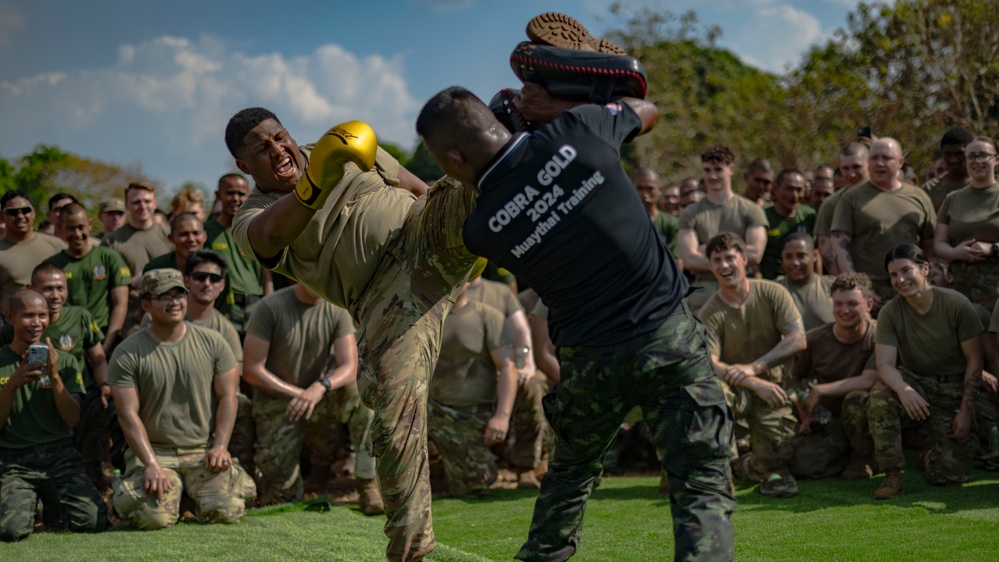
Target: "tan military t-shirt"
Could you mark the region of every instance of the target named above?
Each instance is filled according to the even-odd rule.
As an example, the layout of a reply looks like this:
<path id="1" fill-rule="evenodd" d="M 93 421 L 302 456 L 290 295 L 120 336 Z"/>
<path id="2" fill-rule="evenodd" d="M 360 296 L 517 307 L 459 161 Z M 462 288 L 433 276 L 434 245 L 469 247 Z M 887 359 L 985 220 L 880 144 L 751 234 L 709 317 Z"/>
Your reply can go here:
<path id="1" fill-rule="evenodd" d="M 745 239 L 746 230 L 758 226 L 767 227 L 768 223 L 764 210 L 759 206 L 740 195 L 736 195 L 722 205 L 717 205 L 709 201 L 706 197 L 684 209 L 679 216 L 679 230 L 692 230 L 696 235 L 698 245 L 706 244 L 711 238 L 722 232 L 732 232 Z M 709 271 L 696 273 L 694 282 L 715 282 L 713 274 Z"/>
<path id="2" fill-rule="evenodd" d="M 28 240 L 18 243 L 13 243 L 4 237 L 0 237 L 0 313 L 7 311 L 7 301 L 18 291 L 30 284 L 31 274 L 34 268 L 48 258 L 57 254 L 66 248 L 66 244 L 60 239 L 44 233 L 36 232 Z"/>
<path id="3" fill-rule="evenodd" d="M 948 195 L 970 185 L 970 180 L 966 179 L 962 181 L 955 181 L 951 179 L 946 174 L 932 180 L 922 187 L 928 194 L 935 210 L 939 210 Z"/>
<path id="4" fill-rule="evenodd" d="M 470 285 L 466 291 L 466 295 L 469 300 L 483 303 L 498 310 L 507 318 L 519 311 L 523 310 L 518 299 L 510 289 L 509 286 L 502 283 L 480 278 L 480 282 L 476 284 Z"/>
<path id="5" fill-rule="evenodd" d="M 938 223 L 948 225 L 948 241 L 952 246 L 971 239 L 986 242 L 999 242 L 999 183 L 983 188 L 968 187 L 952 193 L 946 197 L 939 209 Z"/>
<path id="6" fill-rule="evenodd" d="M 960 346 L 961 342 L 974 338 L 983 332 L 983 328 L 970 301 L 958 292 L 949 289 L 933 287 L 934 299 L 930 309 L 925 315 L 921 315 L 901 297 L 897 297 L 883 307 L 878 316 L 877 344 L 897 347 L 901 365 L 917 375 L 929 377 L 965 374 L 966 360 Z"/>
<path id="7" fill-rule="evenodd" d="M 429 396 L 431 400 L 451 407 L 468 407 L 496 402 L 497 374 L 490 352 L 512 342 L 504 327 L 504 319 L 499 311 L 482 303 L 469 300 L 465 306 L 451 311 L 445 319 L 439 359 L 431 381 Z"/>
<path id="8" fill-rule="evenodd" d="M 800 285 L 792 283 L 785 275 L 775 280 L 786 288 L 792 296 L 796 306 L 802 317 L 805 330 L 810 330 L 834 321 L 833 306 L 830 290 L 836 277 L 813 275 L 812 279 L 808 282 Z"/>
<path id="9" fill-rule="evenodd" d="M 335 340 L 354 333 L 354 325 L 347 311 L 321 299 L 314 304 L 305 303 L 296 298 L 293 286 L 275 292 L 260 300 L 251 315 L 246 327 L 246 332 L 271 343 L 264 367 L 286 382 L 304 388 L 311 384 L 324 374 L 333 355 L 333 347 Z M 266 393 L 262 389 L 254 388 L 255 395 Z"/>
<path id="10" fill-rule="evenodd" d="M 874 283 L 888 283 L 888 275 L 884 266 L 884 258 L 891 249 L 900 244 L 918 244 L 922 238 L 932 239 L 936 221 L 936 214 L 927 194 L 922 189 L 906 184 L 893 192 L 884 192 L 868 181 L 851 189 L 838 203 L 831 228 L 833 232 L 841 231 L 851 236 L 850 253 L 855 269 L 868 275 Z"/>
<path id="11" fill-rule="evenodd" d="M 838 201 L 848 192 L 850 188 L 843 188 L 830 195 L 823 203 L 817 213 L 816 220 L 813 231 L 816 237 L 821 236 L 831 236 L 831 227 L 833 218 Z"/>
<path id="12" fill-rule="evenodd" d="M 217 404 L 213 386 L 215 377 L 225 373 L 236 367 L 236 362 L 228 345 L 219 333 L 186 322 L 186 332 L 179 342 L 171 343 L 161 342 L 143 329 L 122 342 L 115 350 L 110 361 L 109 381 L 112 386 L 135 388 L 139 397 L 139 416 L 145 428 L 151 445 L 155 448 L 183 448 L 207 446 L 214 428 L 214 417 Z"/>
<path id="13" fill-rule="evenodd" d="M 255 188 L 235 216 L 232 228 L 233 238 L 244 253 L 256 256 L 263 265 L 301 282 L 329 301 L 347 308 L 356 302 L 377 269 L 389 240 L 397 236 L 415 200 L 409 191 L 389 187 L 398 184 L 399 163 L 380 147 L 377 152 L 375 169 L 364 173 L 353 163 L 346 164 L 343 178 L 322 209 L 318 210 L 303 232 L 291 245 L 276 256 L 265 259 L 253 252 L 249 242 L 248 231 L 251 221 L 269 206 L 285 196 L 296 197 L 291 193 L 277 192 L 265 193 Z M 311 147 L 300 147 L 307 160 Z M 351 267 L 334 267 L 334 263 L 350 263 Z"/>
<path id="14" fill-rule="evenodd" d="M 143 271 L 147 263 L 154 258 L 175 250 L 168 238 L 169 231 L 165 226 L 155 223 L 148 230 L 137 230 L 127 222 L 122 228 L 107 235 L 102 241 L 102 245 L 116 250 L 124 257 L 132 272 L 136 274 Z"/>
<path id="15" fill-rule="evenodd" d="M 201 321 L 188 320 L 201 327 L 209 329 L 219 333 L 224 339 L 229 346 L 233 354 L 235 360 L 240 363 L 243 361 L 243 356 L 242 345 L 238 333 L 230 321 L 221 313 L 216 309 L 213 308 L 208 319 Z"/>
<path id="16" fill-rule="evenodd" d="M 709 334 L 708 343 L 709 351 L 723 362 L 730 364 L 746 364 L 755 361 L 771 350 L 781 341 L 784 330 L 801 317 L 790 294 L 783 286 L 771 281 L 751 279 L 749 296 L 740 308 L 734 308 L 725 303 L 717 292 L 706 302 L 697 315 L 707 328 Z M 783 380 L 786 370 L 786 363 L 759 376 L 774 383 Z"/>
<path id="17" fill-rule="evenodd" d="M 819 385 L 859 376 L 866 370 L 876 370 L 875 342 L 876 322 L 872 321 L 866 327 L 863 337 L 853 343 L 844 343 L 835 336 L 833 323 L 826 324 L 809 331 L 806 336 L 807 348 L 796 356 L 792 363 L 791 370 L 792 379 L 807 381 L 815 380 Z M 838 397 L 823 397 L 821 403 L 835 413 L 841 410 L 844 396 Z"/>

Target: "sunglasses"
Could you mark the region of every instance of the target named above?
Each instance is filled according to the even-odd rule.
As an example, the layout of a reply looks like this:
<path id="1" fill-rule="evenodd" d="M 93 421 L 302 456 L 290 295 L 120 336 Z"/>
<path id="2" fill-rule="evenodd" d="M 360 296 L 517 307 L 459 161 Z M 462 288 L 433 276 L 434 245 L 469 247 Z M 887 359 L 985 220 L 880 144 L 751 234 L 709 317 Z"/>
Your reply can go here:
<path id="1" fill-rule="evenodd" d="M 206 272 L 194 272 L 190 274 L 191 278 L 199 282 L 205 283 L 203 282 L 209 281 L 213 284 L 219 283 L 224 279 L 222 275 L 214 273 Z"/>
<path id="2" fill-rule="evenodd" d="M 12 217 L 16 217 L 22 214 L 26 216 L 30 215 L 33 211 L 33 208 L 29 206 L 30 207 L 10 208 L 4 209 L 4 213 L 8 216 Z"/>

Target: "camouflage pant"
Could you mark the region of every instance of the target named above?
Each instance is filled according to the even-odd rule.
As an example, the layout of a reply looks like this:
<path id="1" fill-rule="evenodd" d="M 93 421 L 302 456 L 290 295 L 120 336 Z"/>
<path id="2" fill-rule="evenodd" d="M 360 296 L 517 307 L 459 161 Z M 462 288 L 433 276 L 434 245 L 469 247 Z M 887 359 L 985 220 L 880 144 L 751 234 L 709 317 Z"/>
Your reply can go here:
<path id="1" fill-rule="evenodd" d="M 927 480 L 932 484 L 962 483 L 970 480 L 970 463 L 979 448 L 975 427 L 964 439 L 957 441 L 951 439 L 952 424 L 961 401 L 963 382 L 940 382 L 923 377 L 918 377 L 906 370 L 900 369 L 903 379 L 921 396 L 929 403 L 931 414 L 925 423 L 928 431 L 927 443 L 930 449 L 925 472 Z M 875 459 L 880 470 L 885 471 L 904 468 L 905 460 L 902 444 L 902 430 L 903 420 L 907 415 L 893 390 L 879 380 L 871 390 L 869 410 L 869 420 L 875 447 Z"/>
<path id="2" fill-rule="evenodd" d="M 953 288 L 968 297 L 973 303 L 980 304 L 988 310 L 992 311 L 999 296 L 999 259 L 991 258 L 983 262 L 975 263 L 955 261 L 950 264 L 950 270 L 954 278 Z"/>
<path id="3" fill-rule="evenodd" d="M 870 458 L 873 453 L 873 444 L 868 427 L 867 416 L 869 393 L 865 391 L 855 391 L 848 394 L 843 402 L 841 412 L 833 415 L 832 421 L 825 426 L 806 435 L 797 434 L 792 443 L 793 454 L 790 464 L 791 473 L 797 478 L 825 478 L 843 473 L 851 458 Z"/>
<path id="4" fill-rule="evenodd" d="M 576 552 L 580 538 L 585 504 L 601 471 L 601 460 L 627 413 L 636 405 L 641 405 L 669 479 L 676 560 L 730 560 L 733 556 L 733 531 L 730 516 L 737 503 L 729 491 L 731 480 L 728 455 L 732 445 L 732 419 L 722 388 L 712 369 L 706 346 L 705 331 L 684 302 L 655 332 L 621 344 L 600 348 L 559 348 L 562 379 L 544 399 L 545 411 L 555 435 L 555 448 L 535 506 L 528 539 L 515 557 L 522 560 L 543 561 L 566 560 Z"/>
<path id="5" fill-rule="evenodd" d="M 542 401 L 548 390 L 548 378 L 538 371 L 523 386 L 518 386 L 510 421 L 510 428 L 512 435 L 512 441 L 503 453 L 506 459 L 515 466 L 524 469 L 535 468 L 540 464 L 544 448 L 551 431 L 545 416 Z"/>
<path id="6" fill-rule="evenodd" d="M 428 438 L 434 444 L 441 455 L 445 474 L 451 495 L 460 498 L 478 497 L 488 493 L 492 484 L 496 481 L 498 474 L 495 455 L 484 441 L 485 429 L 495 409 L 492 405 L 487 405 L 468 407 L 453 407 L 429 401 L 427 415 Z"/>
<path id="7" fill-rule="evenodd" d="M 125 437 L 118 424 L 117 416 L 114 404 L 109 401 L 108 407 L 104 408 L 98 389 L 91 389 L 82 400 L 80 421 L 74 429 L 73 438 L 73 445 L 80 453 L 83 466 L 87 475 L 95 485 L 106 485 L 101 465 L 103 458 L 103 442 L 106 438 L 112 441 L 112 448 L 117 454 L 113 455 L 121 463 L 120 455 L 124 452 Z"/>
<path id="8" fill-rule="evenodd" d="M 310 418 L 292 422 L 286 417 L 286 409 L 291 399 L 286 397 L 274 397 L 260 393 L 254 403 L 253 416 L 256 427 L 256 464 L 263 477 L 263 487 L 259 496 L 263 505 L 301 500 L 304 492 L 300 469 L 300 457 L 303 445 L 309 449 L 313 467 L 317 470 L 328 469 L 335 459 L 339 423 L 347 423 L 356 451 L 355 476 L 364 479 L 374 479 L 374 462 L 371 456 L 370 434 L 371 410 L 361 405 L 356 384 L 351 384 L 335 390 L 317 404 Z"/>
<path id="9" fill-rule="evenodd" d="M 252 475 L 255 471 L 255 450 L 256 433 L 253 416 L 253 402 L 243 392 L 237 392 L 237 413 L 228 448 L 231 456 L 238 458 L 242 466 Z"/>
<path id="10" fill-rule="evenodd" d="M 999 421 L 999 406 L 990 400 L 986 393 L 982 392 L 976 402 L 975 416 L 980 447 L 980 456 L 987 470 L 995 471 L 999 469 L 999 450 L 994 450 L 990 441 L 992 426 Z"/>
<path id="11" fill-rule="evenodd" d="M 793 438 L 795 434 L 795 419 L 789 402 L 776 409 L 770 407 L 752 391 L 741 387 L 733 388 L 721 382 L 727 399 L 736 420 L 745 420 L 748 426 L 751 454 L 739 457 L 734 446 L 731 450 L 733 461 L 732 465 L 735 475 L 740 479 L 759 483 L 771 473 L 786 471 L 791 460 L 793 452 Z"/>
<path id="12" fill-rule="evenodd" d="M 22 540 L 30 535 L 33 529 L 37 502 L 40 496 L 53 502 L 46 505 L 57 505 L 69 528 L 75 532 L 100 532 L 108 527 L 107 508 L 94 486 L 84 473 L 79 454 L 67 439 L 63 442 L 21 450 L 0 450 L 0 540 L 7 542 Z"/>
<path id="13" fill-rule="evenodd" d="M 206 449 L 196 449 L 154 450 L 156 458 L 167 473 L 172 487 L 166 492 L 161 503 L 155 496 L 149 497 L 144 490 L 145 468 L 141 461 L 129 452 L 127 456 L 127 469 L 123 477 L 114 487 L 113 503 L 117 513 L 142 530 L 156 530 L 172 526 L 177 522 L 180 514 L 180 502 L 184 494 L 191 498 L 195 507 L 195 514 L 199 521 L 207 523 L 237 523 L 245 513 L 245 501 L 256 496 L 256 489 L 252 479 L 234 458 L 229 469 L 217 473 L 208 471 L 203 465 Z"/>

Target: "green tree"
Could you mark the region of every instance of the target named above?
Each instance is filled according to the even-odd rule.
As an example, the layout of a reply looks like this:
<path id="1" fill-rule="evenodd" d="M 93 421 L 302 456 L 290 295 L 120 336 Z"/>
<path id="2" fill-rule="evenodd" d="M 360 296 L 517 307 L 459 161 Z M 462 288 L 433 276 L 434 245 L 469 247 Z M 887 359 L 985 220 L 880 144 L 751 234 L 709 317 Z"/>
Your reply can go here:
<path id="1" fill-rule="evenodd" d="M 415 149 L 412 157 L 404 165 L 409 171 L 425 182 L 434 182 L 445 174 L 430 156 L 422 140 Z"/>

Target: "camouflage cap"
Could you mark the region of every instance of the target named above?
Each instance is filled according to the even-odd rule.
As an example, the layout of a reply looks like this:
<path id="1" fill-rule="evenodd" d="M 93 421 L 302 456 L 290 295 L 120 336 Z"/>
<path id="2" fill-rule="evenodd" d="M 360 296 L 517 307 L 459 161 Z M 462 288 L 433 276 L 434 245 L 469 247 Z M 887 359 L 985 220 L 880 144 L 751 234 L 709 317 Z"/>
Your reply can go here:
<path id="1" fill-rule="evenodd" d="M 185 292 L 189 292 L 184 283 L 183 276 L 180 271 L 172 268 L 165 268 L 150 271 L 143 274 L 140 286 L 140 294 L 144 296 L 147 295 L 159 296 L 175 288 L 181 289 Z"/>
<path id="2" fill-rule="evenodd" d="M 126 212 L 125 202 L 119 198 L 111 198 L 101 202 L 99 206 L 99 213 L 108 212 Z"/>

